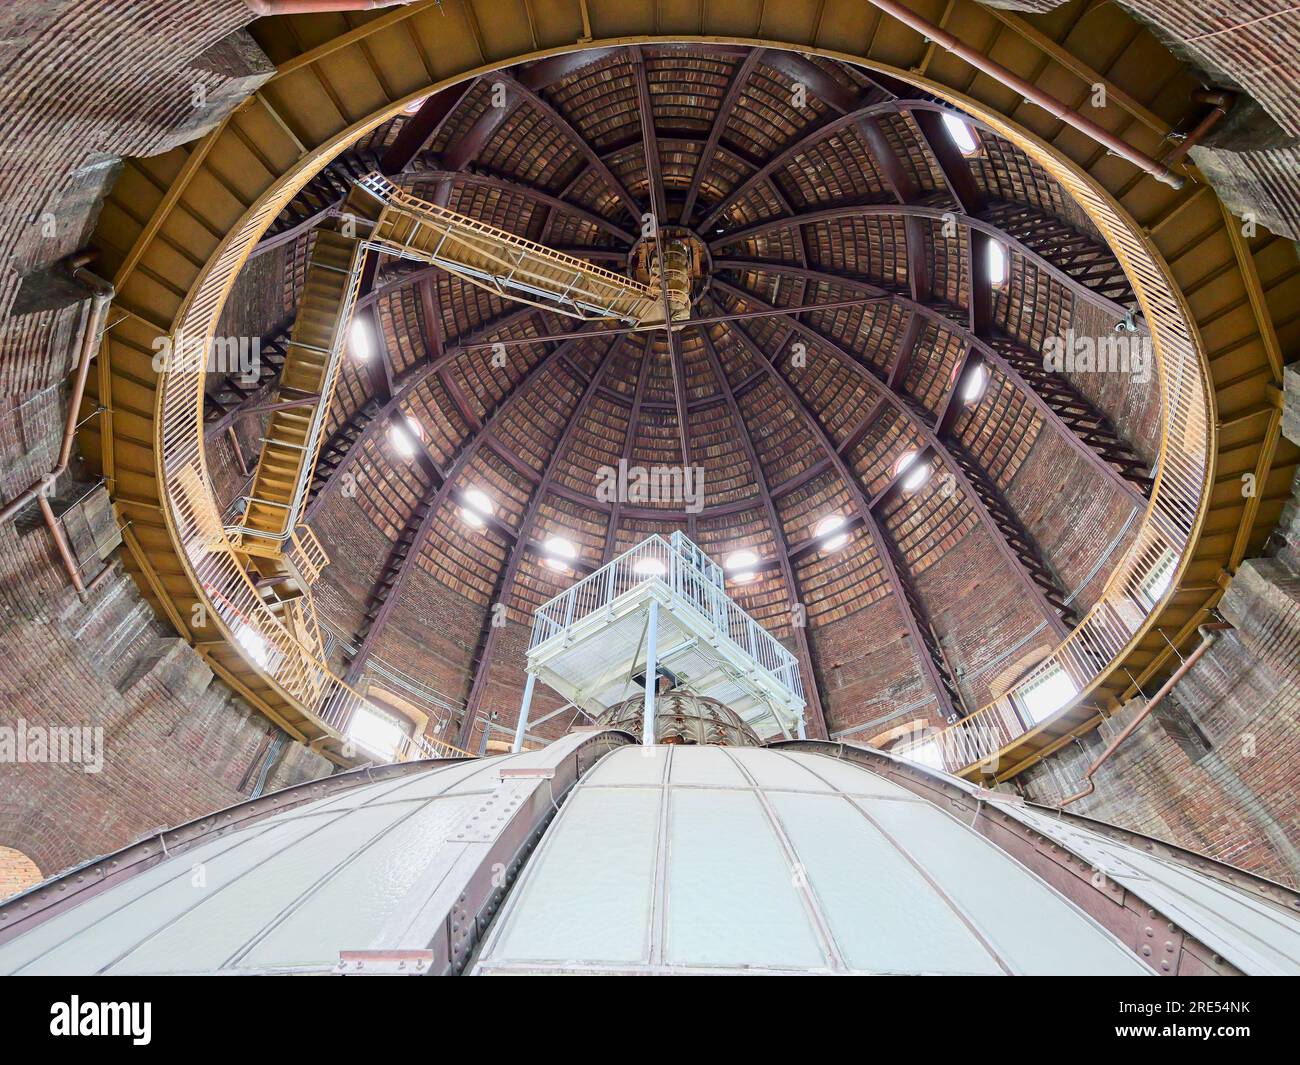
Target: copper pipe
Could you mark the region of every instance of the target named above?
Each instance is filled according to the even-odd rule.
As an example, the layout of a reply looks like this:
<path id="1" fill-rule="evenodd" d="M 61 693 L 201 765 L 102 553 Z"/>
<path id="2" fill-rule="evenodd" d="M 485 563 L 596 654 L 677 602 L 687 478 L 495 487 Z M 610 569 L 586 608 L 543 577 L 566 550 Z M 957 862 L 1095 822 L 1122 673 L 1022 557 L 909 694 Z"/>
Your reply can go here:
<path id="1" fill-rule="evenodd" d="M 91 365 L 97 352 L 100 334 L 107 316 L 108 307 L 115 295 L 114 286 L 85 269 L 86 255 L 81 255 L 71 261 L 71 274 L 92 293 L 92 304 L 86 325 L 82 334 L 77 371 L 69 401 L 59 458 L 53 469 L 0 510 L 0 522 L 7 521 L 30 502 L 45 493 L 66 470 L 69 464 L 80 409 Z"/>
<path id="2" fill-rule="evenodd" d="M 1105 750 L 1089 767 L 1084 775 L 1085 786 L 1079 791 L 1061 801 L 1058 805 L 1063 808 L 1095 792 L 1094 774 L 1115 752 L 1122 744 L 1142 723 L 1213 644 L 1215 632 L 1231 628 L 1227 623 L 1215 622 L 1200 626 L 1201 642 L 1172 675 L 1148 701 L 1138 714 L 1112 741 Z"/>
<path id="3" fill-rule="evenodd" d="M 34 499 L 38 502 L 43 518 L 53 538 L 63 564 L 75 589 L 84 598 L 86 588 L 72 555 L 62 528 L 49 502 L 48 492 L 69 465 L 78 419 L 91 364 L 97 352 L 101 330 L 106 320 L 108 308 L 115 295 L 114 286 L 85 269 L 88 257 L 82 254 L 71 261 L 71 274 L 92 293 L 92 303 L 82 335 L 75 378 L 68 404 L 68 411 L 58 460 L 52 470 L 0 510 L 0 521 L 6 521 Z"/>
<path id="4" fill-rule="evenodd" d="M 1158 161 L 1134 148 L 1092 120 L 1056 100 L 1013 72 L 964 44 L 949 32 L 919 16 L 895 0 L 867 0 L 875 7 L 888 14 L 984 73 L 1013 89 L 1027 100 L 1096 141 L 1114 154 L 1123 158 L 1160 181 L 1178 190 L 1185 184 L 1185 178 Z"/>
<path id="5" fill-rule="evenodd" d="M 260 17 L 282 15 L 358 11 L 410 4 L 416 0 L 245 0 L 245 4 Z"/>
<path id="6" fill-rule="evenodd" d="M 1202 90 L 1195 93 L 1193 98 L 1199 102 L 1211 105 L 1211 109 L 1184 139 L 1161 160 L 1164 164 L 1170 166 L 1175 165 L 1183 159 L 1193 147 L 1197 146 L 1210 131 L 1231 109 L 1236 100 L 1236 94 L 1229 91 L 1212 91 Z"/>

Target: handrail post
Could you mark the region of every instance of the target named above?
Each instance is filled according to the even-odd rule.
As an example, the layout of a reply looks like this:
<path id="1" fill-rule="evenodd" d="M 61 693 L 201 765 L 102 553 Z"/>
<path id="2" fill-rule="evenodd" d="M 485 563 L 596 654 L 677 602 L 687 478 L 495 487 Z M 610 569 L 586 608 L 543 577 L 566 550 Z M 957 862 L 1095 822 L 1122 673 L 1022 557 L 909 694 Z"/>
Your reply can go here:
<path id="1" fill-rule="evenodd" d="M 527 680 L 522 698 L 516 730 L 511 749 L 514 754 L 520 752 L 525 737 L 536 680 L 536 674 L 530 671 L 527 675 Z"/>
<path id="2" fill-rule="evenodd" d="M 655 702 L 657 683 L 657 638 L 658 604 L 657 600 L 650 598 L 647 631 L 647 657 L 646 664 L 642 744 L 646 746 L 653 746 L 655 742 Z"/>

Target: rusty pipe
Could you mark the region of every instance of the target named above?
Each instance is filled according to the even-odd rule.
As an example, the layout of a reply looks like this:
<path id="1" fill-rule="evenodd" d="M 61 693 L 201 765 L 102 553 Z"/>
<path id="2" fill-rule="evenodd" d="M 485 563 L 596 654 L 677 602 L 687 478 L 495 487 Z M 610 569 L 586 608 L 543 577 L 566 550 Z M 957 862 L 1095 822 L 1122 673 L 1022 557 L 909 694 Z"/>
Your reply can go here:
<path id="1" fill-rule="evenodd" d="M 1200 90 L 1192 95 L 1197 102 L 1210 105 L 1210 110 L 1179 144 L 1161 160 L 1167 166 L 1177 165 L 1192 149 L 1196 147 L 1221 119 L 1226 116 L 1236 102 L 1236 94 L 1226 90 Z"/>
<path id="2" fill-rule="evenodd" d="M 83 331 L 75 377 L 69 401 L 59 458 L 53 469 L 0 510 L 0 522 L 7 521 L 30 502 L 45 493 L 69 465 L 79 412 L 89 374 L 90 366 L 97 352 L 100 334 L 106 319 L 109 305 L 115 296 L 114 286 L 85 269 L 90 256 L 83 254 L 70 260 L 71 275 L 91 292 L 92 302 L 86 325 Z"/>
<path id="3" fill-rule="evenodd" d="M 37 501 L 46 524 L 53 538 L 64 567 L 78 595 L 85 597 L 86 589 L 62 529 L 44 492 L 37 494 Z"/>
<path id="4" fill-rule="evenodd" d="M 1151 698 L 1135 717 L 1111 742 L 1099 757 L 1089 766 L 1084 775 L 1084 788 L 1061 801 L 1058 805 L 1063 808 L 1095 792 L 1094 774 L 1141 724 L 1213 644 L 1215 632 L 1231 628 L 1227 623 L 1217 622 L 1200 626 L 1201 642 Z"/>
<path id="5" fill-rule="evenodd" d="M 260 17 L 317 13 L 359 11 L 396 6 L 405 6 L 416 0 L 245 0 L 245 5 Z"/>
<path id="6" fill-rule="evenodd" d="M 1096 141 L 1114 154 L 1123 158 L 1160 181 L 1178 190 L 1185 184 L 1185 178 L 1162 163 L 1134 148 L 1092 120 L 1056 100 L 1013 72 L 964 44 L 951 33 L 928 21 L 894 0 L 867 0 L 873 5 L 989 76 L 1014 89 L 1027 100 Z"/>

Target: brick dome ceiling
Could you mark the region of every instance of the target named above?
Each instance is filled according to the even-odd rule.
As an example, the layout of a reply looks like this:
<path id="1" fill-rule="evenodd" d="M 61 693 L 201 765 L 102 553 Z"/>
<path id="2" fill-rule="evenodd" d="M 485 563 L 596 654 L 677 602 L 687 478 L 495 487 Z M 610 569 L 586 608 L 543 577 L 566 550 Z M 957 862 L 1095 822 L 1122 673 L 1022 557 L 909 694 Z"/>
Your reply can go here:
<path id="1" fill-rule="evenodd" d="M 322 602 L 364 645 L 393 610 L 393 588 L 413 565 L 480 608 L 503 602 L 514 622 L 645 535 L 683 529 L 720 562 L 741 549 L 757 555 L 752 579 L 732 582 L 734 597 L 776 635 L 804 651 L 821 629 L 891 597 L 901 683 L 915 675 L 921 717 L 969 711 L 1005 668 L 1068 631 L 1121 553 L 1126 523 L 1142 503 L 1159 435 L 1156 389 L 1042 373 L 1042 343 L 1068 331 L 1107 332 L 1133 299 L 1122 271 L 1075 203 L 1019 149 L 971 121 L 965 155 L 944 103 L 896 80 L 818 57 L 739 47 L 685 45 L 593 50 L 522 65 L 452 88 L 372 132 L 315 178 L 273 225 L 244 276 L 264 279 L 263 263 L 284 264 L 286 322 L 295 302 L 314 222 L 333 211 L 348 180 L 374 169 L 422 121 L 421 144 L 394 179 L 424 198 L 617 271 L 627 271 L 648 215 L 697 237 L 701 264 L 688 325 L 672 333 L 582 322 L 500 298 L 435 268 L 383 258 L 358 306 L 361 337 L 339 381 L 307 515 L 337 564 L 353 548 L 344 510 L 356 506 L 391 544 L 361 603 Z M 601 486 L 618 466 L 696 470 L 699 499 L 610 496 Z M 936 615 L 966 602 L 1015 601 L 1017 622 L 991 626 L 970 610 L 962 622 L 982 641 L 979 658 L 954 667 L 937 631 L 962 641 L 959 622 L 940 625 Z M 937 588 L 930 569 L 974 537 L 981 565 Z M 1036 446 L 1059 482 L 1012 486 Z M 568 573 L 548 566 L 546 542 L 559 536 L 577 548 Z M 465 513 L 470 491 L 487 498 L 491 514 Z M 993 246 L 1005 251 L 1006 279 L 996 278 Z M 987 674 L 979 686 L 955 676 L 978 667 Z M 844 520 L 836 535 L 817 535 L 831 517 Z"/>

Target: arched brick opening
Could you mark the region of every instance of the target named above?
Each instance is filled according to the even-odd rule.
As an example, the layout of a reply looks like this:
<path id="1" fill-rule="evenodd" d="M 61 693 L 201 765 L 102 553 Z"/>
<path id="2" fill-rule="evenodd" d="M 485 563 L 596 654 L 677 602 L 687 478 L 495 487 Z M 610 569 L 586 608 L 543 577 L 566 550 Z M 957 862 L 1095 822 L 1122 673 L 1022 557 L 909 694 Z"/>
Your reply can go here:
<path id="1" fill-rule="evenodd" d="M 0 846 L 0 899 L 6 898 L 27 889 L 43 879 L 42 871 L 33 860 L 23 852 L 14 848 Z"/>

